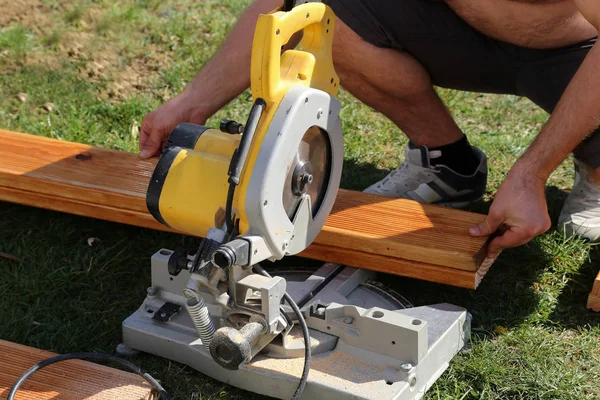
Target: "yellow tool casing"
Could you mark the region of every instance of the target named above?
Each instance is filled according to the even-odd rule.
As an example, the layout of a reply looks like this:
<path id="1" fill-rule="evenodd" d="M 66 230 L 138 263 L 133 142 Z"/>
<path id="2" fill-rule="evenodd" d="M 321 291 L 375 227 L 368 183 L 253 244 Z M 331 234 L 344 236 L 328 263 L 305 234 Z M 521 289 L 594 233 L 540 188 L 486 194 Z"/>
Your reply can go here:
<path id="1" fill-rule="evenodd" d="M 179 231 L 204 237 L 211 227 L 220 227 L 224 224 L 225 208 L 228 186 L 228 170 L 232 155 L 240 141 L 240 135 L 224 133 L 219 130 L 190 124 L 180 124 L 171 134 L 151 179 L 146 198 L 148 209 L 159 222 Z"/>
<path id="2" fill-rule="evenodd" d="M 233 210 L 238 220 L 238 234 L 245 234 L 249 228 L 245 205 L 247 188 L 266 132 L 286 92 L 292 87 L 300 85 L 321 90 L 335 96 L 338 90 L 339 79 L 334 69 L 331 52 L 335 16 L 329 7 L 321 3 L 307 3 L 298 6 L 287 12 L 277 11 L 259 16 L 253 42 L 251 66 L 251 86 L 253 99 L 264 101 L 265 106 L 255 131 L 233 200 Z M 241 135 L 227 133 L 190 124 L 181 124 L 170 134 L 168 143 L 156 167 L 147 192 L 147 205 L 149 210 L 158 221 L 176 230 L 205 238 L 210 228 L 222 228 L 225 222 L 227 194 L 229 189 L 228 172 L 233 154 L 240 143 Z M 296 50 L 288 50 L 281 54 L 281 49 L 296 33 L 303 31 L 303 37 Z"/>

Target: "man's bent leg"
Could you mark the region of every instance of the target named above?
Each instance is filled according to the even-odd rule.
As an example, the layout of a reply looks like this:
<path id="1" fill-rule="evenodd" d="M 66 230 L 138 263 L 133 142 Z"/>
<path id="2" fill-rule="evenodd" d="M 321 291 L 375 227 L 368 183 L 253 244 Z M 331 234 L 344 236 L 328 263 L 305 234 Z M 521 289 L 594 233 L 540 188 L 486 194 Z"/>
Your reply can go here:
<path id="1" fill-rule="evenodd" d="M 462 138 L 463 134 L 434 90 L 429 74 L 426 69 L 407 53 L 384 47 L 377 47 L 364 40 L 339 19 L 336 24 L 336 31 L 333 49 L 335 68 L 340 77 L 342 86 L 357 99 L 385 115 L 401 129 L 414 144 L 430 147 L 443 146 L 457 141 Z"/>
<path id="2" fill-rule="evenodd" d="M 484 154 L 470 145 L 433 88 L 434 80 L 445 86 L 471 90 L 480 86 L 482 91 L 509 92 L 514 90 L 514 76 L 511 84 L 506 71 L 493 44 L 471 29 L 445 6 L 416 0 L 406 0 L 401 3 L 390 1 L 343 1 L 329 0 L 338 16 L 334 44 L 334 62 L 343 86 L 358 99 L 385 115 L 407 134 L 410 140 L 404 163 L 383 180 L 367 188 L 368 192 L 460 207 L 480 198 L 484 194 L 487 177 L 487 164 Z M 384 27 L 379 17 L 373 13 L 373 5 L 402 13 L 395 22 L 388 22 Z M 455 64 L 439 68 L 448 58 L 435 58 L 441 47 L 456 46 Z M 447 29 L 433 29 L 423 17 L 444 20 L 448 24 Z M 462 165 L 447 163 L 449 151 Z M 425 64 L 415 58 L 416 53 Z M 403 41 L 392 39 L 404 37 Z"/>
<path id="3" fill-rule="evenodd" d="M 334 43 L 334 62 L 343 87 L 362 102 L 385 115 L 407 134 L 411 142 L 405 152 L 405 159 L 401 166 L 381 181 L 367 188 L 365 192 L 393 197 L 409 198 L 417 201 L 442 204 L 454 207 L 463 207 L 481 198 L 486 188 L 487 165 L 484 154 L 475 149 L 477 156 L 475 166 L 469 176 L 462 176 L 450 170 L 435 169 L 432 165 L 428 148 L 451 145 L 462 140 L 469 143 L 434 90 L 428 72 L 408 54 L 389 48 L 377 47 L 365 41 L 338 19 Z"/>

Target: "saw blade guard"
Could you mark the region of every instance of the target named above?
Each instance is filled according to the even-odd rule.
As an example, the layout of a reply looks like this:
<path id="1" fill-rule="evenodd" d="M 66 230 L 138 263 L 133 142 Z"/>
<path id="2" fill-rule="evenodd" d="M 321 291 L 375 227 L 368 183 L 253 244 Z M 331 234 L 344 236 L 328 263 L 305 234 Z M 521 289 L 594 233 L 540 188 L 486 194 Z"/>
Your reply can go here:
<path id="1" fill-rule="evenodd" d="M 294 87 L 288 91 L 280 105 L 266 133 L 254 167 L 246 195 L 246 213 L 250 227 L 249 236 L 263 239 L 272 257 L 265 258 L 280 259 L 286 255 L 293 255 L 302 251 L 312 243 L 322 228 L 333 207 L 340 183 L 343 161 L 343 137 L 339 115 L 340 103 L 328 94 L 320 90 L 303 87 Z M 311 150 L 318 155 L 314 158 L 301 159 L 305 146 L 310 146 L 310 142 L 325 146 L 325 149 L 316 148 Z M 307 175 L 314 176 L 313 180 L 299 192 L 297 179 Z M 311 165 L 316 159 L 325 160 L 324 165 Z M 261 246 L 256 242 L 256 250 L 261 251 Z M 313 184 L 318 186 L 311 190 Z M 294 201 L 290 202 L 290 195 Z M 318 203 L 313 204 L 316 198 Z"/>
<path id="2" fill-rule="evenodd" d="M 277 11 L 259 16 L 253 42 L 251 62 L 251 86 L 254 102 L 264 102 L 265 106 L 252 141 L 234 200 L 234 208 L 238 213 L 240 233 L 250 232 L 252 226 L 246 213 L 248 202 L 246 198 L 249 192 L 249 186 L 259 154 L 265 143 L 267 131 L 271 128 L 276 113 L 281 109 L 284 98 L 288 98 L 291 91 L 300 88 L 318 90 L 331 99 L 335 99 L 339 89 L 339 78 L 335 71 L 332 56 L 332 43 L 336 17 L 330 7 L 322 3 L 306 3 L 296 6 L 289 12 Z M 296 49 L 289 49 L 282 53 L 281 49 L 293 36 L 302 31 L 302 39 Z M 316 120 L 316 114 L 310 118 Z"/>

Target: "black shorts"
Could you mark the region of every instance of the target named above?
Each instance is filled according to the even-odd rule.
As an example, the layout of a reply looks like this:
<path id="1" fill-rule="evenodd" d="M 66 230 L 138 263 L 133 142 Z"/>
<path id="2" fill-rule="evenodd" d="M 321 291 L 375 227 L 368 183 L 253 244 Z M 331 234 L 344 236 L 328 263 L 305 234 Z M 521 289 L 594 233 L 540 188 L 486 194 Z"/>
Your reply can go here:
<path id="1" fill-rule="evenodd" d="M 493 39 L 472 28 L 441 0 L 325 0 L 337 17 L 366 41 L 376 46 L 396 49 L 410 54 L 428 70 L 434 85 L 452 89 L 485 93 L 508 94 L 527 97 L 547 112 L 552 113 L 562 94 L 595 42 L 594 38 L 564 48 L 539 50 L 520 47 Z M 574 153 L 578 159 L 595 168 L 600 166 L 600 130 L 579 146 Z"/>

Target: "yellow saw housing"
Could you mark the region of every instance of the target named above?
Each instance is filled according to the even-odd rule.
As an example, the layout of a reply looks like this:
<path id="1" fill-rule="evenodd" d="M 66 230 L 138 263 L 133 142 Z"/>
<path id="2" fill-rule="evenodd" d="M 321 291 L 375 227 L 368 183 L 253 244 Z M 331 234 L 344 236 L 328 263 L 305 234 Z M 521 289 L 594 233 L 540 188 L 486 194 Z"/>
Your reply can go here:
<path id="1" fill-rule="evenodd" d="M 248 231 L 249 224 L 245 205 L 249 182 L 265 135 L 277 110 L 285 95 L 291 88 L 302 86 L 317 89 L 335 97 L 338 91 L 339 79 L 334 69 L 331 53 L 335 16 L 329 7 L 321 3 L 305 3 L 285 12 L 279 10 L 259 16 L 253 42 L 251 64 L 251 89 L 254 103 L 260 102 L 263 106 L 233 197 L 232 210 L 238 222 L 238 233 L 242 235 Z M 233 155 L 240 144 L 242 136 L 191 124 L 180 124 L 171 134 L 150 181 L 146 198 L 148 209 L 156 219 L 167 226 L 187 234 L 205 238 L 211 228 L 223 229 L 226 219 L 226 208 L 229 186 L 229 170 Z M 282 47 L 297 33 L 303 31 L 303 37 L 297 48 L 281 52 Z"/>

